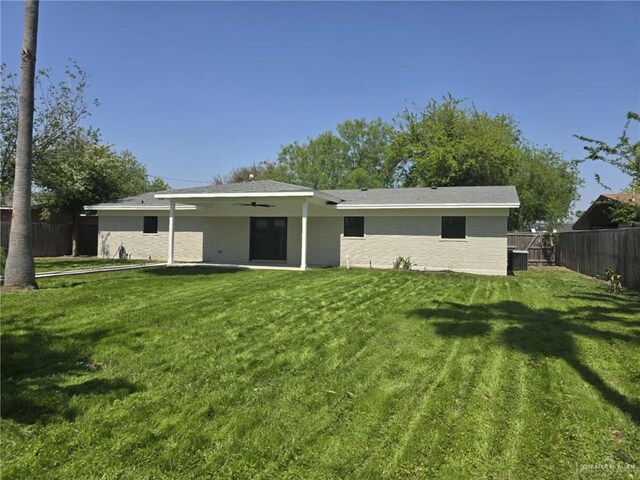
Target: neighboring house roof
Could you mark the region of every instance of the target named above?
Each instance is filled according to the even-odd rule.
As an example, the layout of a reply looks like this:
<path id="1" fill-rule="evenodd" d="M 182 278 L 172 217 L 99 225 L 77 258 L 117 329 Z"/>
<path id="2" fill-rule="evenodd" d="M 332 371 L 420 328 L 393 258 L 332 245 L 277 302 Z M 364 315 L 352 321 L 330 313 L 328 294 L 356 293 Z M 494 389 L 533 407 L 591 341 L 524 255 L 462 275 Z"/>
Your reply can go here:
<path id="1" fill-rule="evenodd" d="M 511 186 L 445 187 L 369 189 L 314 190 L 306 187 L 268 180 L 215 185 L 144 194 L 119 200 L 85 207 L 89 209 L 148 209 L 168 208 L 169 199 L 176 200 L 176 209 L 193 209 L 195 206 L 179 204 L 180 200 L 209 198 L 214 199 L 252 197 L 315 197 L 339 209 L 396 208 L 473 207 L 488 207 L 515 208 L 519 206 L 519 201 L 515 187 Z"/>
<path id="2" fill-rule="evenodd" d="M 12 210 L 13 206 L 13 192 L 11 191 L 5 196 L 0 199 L 0 209 L 5 210 Z M 32 208 L 38 208 L 43 205 L 32 195 L 31 200 L 31 204 Z"/>
<path id="3" fill-rule="evenodd" d="M 574 224 L 572 230 L 586 230 L 612 228 L 618 228 L 619 224 L 611 221 L 608 202 L 615 201 L 631 204 L 636 202 L 640 203 L 640 194 L 614 194 L 609 193 L 600 195 L 582 215 L 578 219 Z"/>
<path id="4" fill-rule="evenodd" d="M 600 196 L 605 198 L 631 204 L 640 203 L 640 194 L 611 194 L 603 194 Z"/>

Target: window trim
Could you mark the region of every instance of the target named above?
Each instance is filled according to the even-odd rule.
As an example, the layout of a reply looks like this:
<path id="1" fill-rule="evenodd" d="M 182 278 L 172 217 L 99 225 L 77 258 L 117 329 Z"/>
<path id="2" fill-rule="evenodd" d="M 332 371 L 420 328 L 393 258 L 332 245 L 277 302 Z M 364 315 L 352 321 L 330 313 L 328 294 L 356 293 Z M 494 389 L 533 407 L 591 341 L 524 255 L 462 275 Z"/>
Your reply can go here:
<path id="1" fill-rule="evenodd" d="M 451 215 L 452 216 L 441 216 L 441 226 L 440 239 L 445 240 L 450 240 L 459 241 L 467 239 L 467 216 L 463 216 L 459 215 L 455 216 Z M 463 229 L 464 236 L 444 236 L 445 230 L 445 219 L 450 219 L 452 218 L 459 219 L 463 219 L 463 223 L 464 231 Z"/>
<path id="2" fill-rule="evenodd" d="M 361 238 L 365 237 L 365 216 L 344 216 L 343 219 L 343 237 L 348 238 Z M 361 219 L 362 227 L 361 234 L 347 234 L 347 219 Z M 353 229 L 353 226 L 349 227 Z"/>
<path id="3" fill-rule="evenodd" d="M 143 216 L 143 220 L 142 233 L 146 235 L 157 235 L 159 231 L 159 220 L 158 216 Z M 147 229 L 147 219 L 151 219 L 149 218 L 155 218 L 155 231 L 146 231 Z"/>

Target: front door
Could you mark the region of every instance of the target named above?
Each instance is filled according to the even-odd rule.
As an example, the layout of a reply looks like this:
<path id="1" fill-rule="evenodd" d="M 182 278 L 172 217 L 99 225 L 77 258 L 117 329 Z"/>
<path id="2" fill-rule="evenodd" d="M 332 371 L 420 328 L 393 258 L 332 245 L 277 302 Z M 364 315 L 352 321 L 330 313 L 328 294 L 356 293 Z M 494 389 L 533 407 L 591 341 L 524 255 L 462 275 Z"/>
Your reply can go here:
<path id="1" fill-rule="evenodd" d="M 250 260 L 267 260 L 286 261 L 287 243 L 287 217 L 250 217 Z"/>

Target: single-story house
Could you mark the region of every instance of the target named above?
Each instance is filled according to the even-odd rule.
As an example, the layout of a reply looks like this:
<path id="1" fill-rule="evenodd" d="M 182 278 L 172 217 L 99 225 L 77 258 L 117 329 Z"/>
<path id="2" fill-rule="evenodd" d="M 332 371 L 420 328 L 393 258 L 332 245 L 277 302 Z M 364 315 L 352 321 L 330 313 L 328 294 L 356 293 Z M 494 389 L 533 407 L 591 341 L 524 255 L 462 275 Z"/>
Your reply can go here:
<path id="1" fill-rule="evenodd" d="M 114 257 L 122 246 L 132 258 L 187 262 L 203 262 L 222 265 L 308 267 L 340 266 L 390 268 L 397 256 L 410 257 L 416 269 L 445 270 L 482 274 L 507 275 L 507 219 L 510 209 L 519 207 L 519 200 L 514 186 L 451 187 L 336 190 L 319 190 L 268 180 L 200 187 L 146 194 L 86 207 L 96 212 L 99 218 L 99 256 Z"/>
<path id="2" fill-rule="evenodd" d="M 611 210 L 610 205 L 617 202 L 632 205 L 640 203 L 640 194 L 602 194 L 591 205 L 578 219 L 573 226 L 573 230 L 586 230 L 607 229 L 630 228 L 630 224 L 616 222 L 611 217 Z"/>

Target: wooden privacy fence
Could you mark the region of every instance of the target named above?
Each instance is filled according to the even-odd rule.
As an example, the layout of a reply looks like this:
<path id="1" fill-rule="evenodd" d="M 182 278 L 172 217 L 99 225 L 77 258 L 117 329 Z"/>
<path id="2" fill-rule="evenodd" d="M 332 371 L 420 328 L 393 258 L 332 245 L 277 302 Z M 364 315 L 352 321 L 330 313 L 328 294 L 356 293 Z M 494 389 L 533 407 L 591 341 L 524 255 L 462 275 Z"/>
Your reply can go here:
<path id="1" fill-rule="evenodd" d="M 558 263 L 572 270 L 592 276 L 604 276 L 606 269 L 611 269 L 622 276 L 622 283 L 624 287 L 640 290 L 640 228 L 601 230 L 561 232 L 557 252 Z"/>
<path id="2" fill-rule="evenodd" d="M 33 253 L 35 257 L 45 257 L 71 255 L 72 251 L 72 224 L 45 222 L 33 222 Z M 80 224 L 78 227 L 78 252 L 80 255 L 97 256 L 98 234 L 98 226 L 90 224 Z M 11 222 L 6 222 L 2 221 L 0 225 L 0 247 L 7 251 L 9 242 L 9 234 Z"/>
<path id="3" fill-rule="evenodd" d="M 33 222 L 33 256 L 40 257 L 71 255 L 71 238 L 72 226 L 67 224 L 52 223 L 44 222 Z M 9 240 L 10 222 L 1 222 L 0 229 L 0 246 L 6 251 L 8 248 Z"/>
<path id="4" fill-rule="evenodd" d="M 553 234 L 529 232 L 509 232 L 507 235 L 508 243 L 508 247 L 512 247 L 516 250 L 525 250 L 529 252 L 528 259 L 528 264 L 541 265 L 551 265 L 555 264 L 555 255 L 556 241 Z"/>

